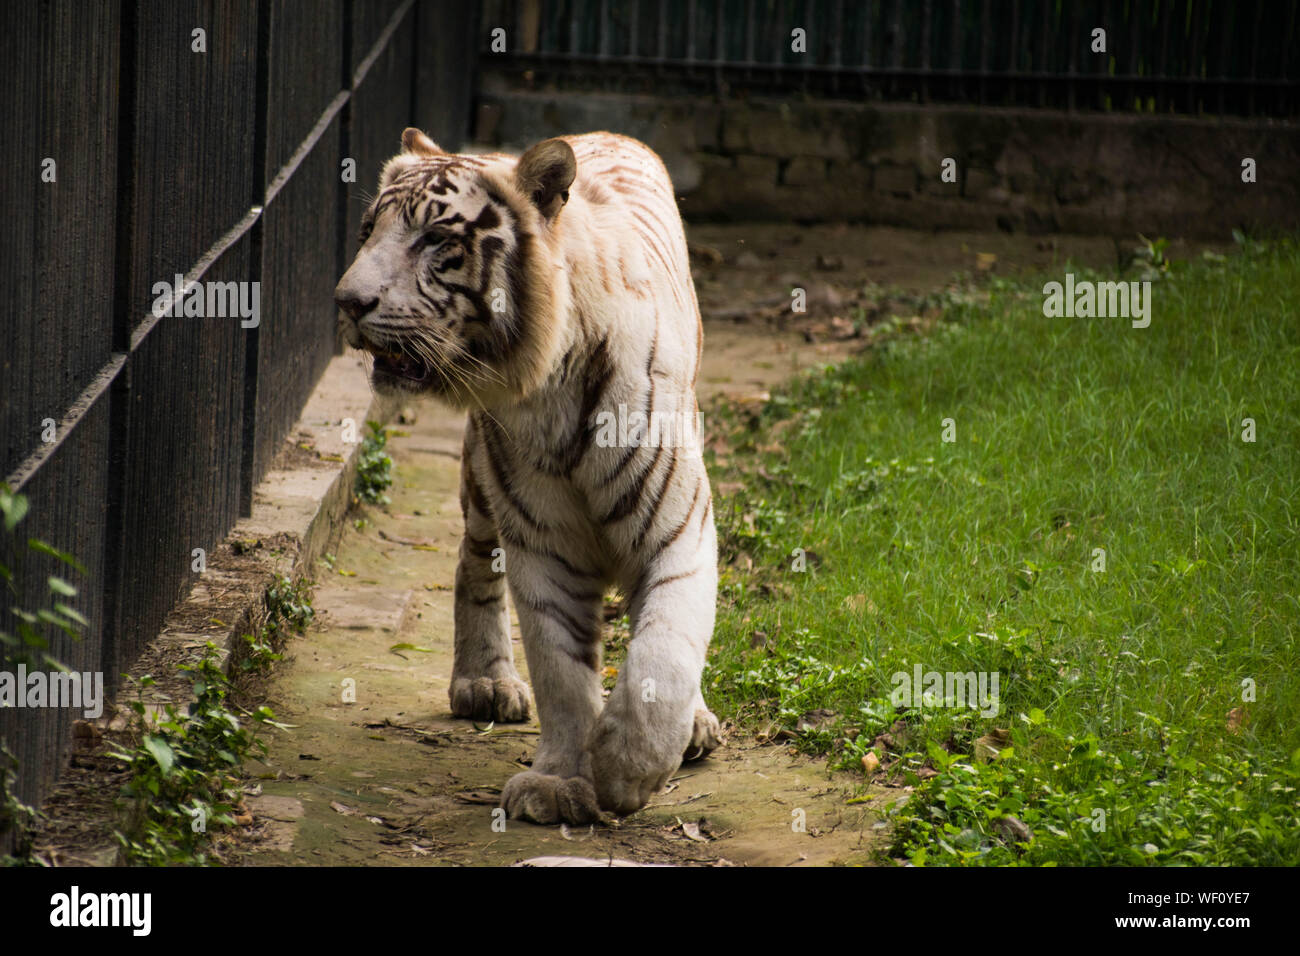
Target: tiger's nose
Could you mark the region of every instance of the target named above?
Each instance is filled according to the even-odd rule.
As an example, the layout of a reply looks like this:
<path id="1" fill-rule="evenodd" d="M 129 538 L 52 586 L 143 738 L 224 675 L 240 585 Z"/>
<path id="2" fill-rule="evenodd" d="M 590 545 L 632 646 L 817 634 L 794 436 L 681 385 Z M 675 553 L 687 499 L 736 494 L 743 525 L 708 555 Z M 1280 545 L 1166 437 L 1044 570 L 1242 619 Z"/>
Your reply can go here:
<path id="1" fill-rule="evenodd" d="M 339 307 L 351 317 L 354 321 L 358 321 L 377 306 L 379 299 L 375 297 L 366 297 L 352 291 L 340 289 L 336 291 L 335 300 Z"/>

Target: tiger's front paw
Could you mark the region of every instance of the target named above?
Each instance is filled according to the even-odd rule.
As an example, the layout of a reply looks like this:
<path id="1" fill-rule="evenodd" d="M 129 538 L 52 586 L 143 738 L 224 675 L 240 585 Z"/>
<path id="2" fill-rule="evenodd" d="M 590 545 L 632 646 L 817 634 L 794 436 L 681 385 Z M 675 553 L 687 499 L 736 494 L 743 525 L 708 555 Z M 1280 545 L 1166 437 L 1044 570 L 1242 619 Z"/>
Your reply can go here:
<path id="1" fill-rule="evenodd" d="M 509 817 L 524 819 L 540 824 L 566 823 L 580 825 L 590 824 L 599 821 L 601 814 L 596 795 L 591 783 L 583 777 L 565 777 L 529 771 L 516 774 L 508 781 L 502 793 L 500 807 L 505 809 Z"/>
<path id="2" fill-rule="evenodd" d="M 515 675 L 502 677 L 453 678 L 449 692 L 453 716 L 478 721 L 494 721 L 503 723 L 526 722 L 530 716 L 530 696 L 527 684 Z"/>
<path id="3" fill-rule="evenodd" d="M 589 749 L 596 794 L 602 808 L 625 816 L 641 808 L 666 785 L 670 776 L 680 765 L 691 728 L 689 722 L 680 728 L 657 726 L 646 720 L 620 719 L 619 708 L 610 701 L 597 723 L 589 743 Z"/>

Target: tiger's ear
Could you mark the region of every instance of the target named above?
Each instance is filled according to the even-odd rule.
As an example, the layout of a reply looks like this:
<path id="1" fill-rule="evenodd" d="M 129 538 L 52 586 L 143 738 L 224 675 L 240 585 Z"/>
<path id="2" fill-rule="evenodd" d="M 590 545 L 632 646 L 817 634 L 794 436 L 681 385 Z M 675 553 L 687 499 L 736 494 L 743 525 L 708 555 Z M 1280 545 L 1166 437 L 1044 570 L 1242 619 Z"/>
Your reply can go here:
<path id="1" fill-rule="evenodd" d="M 568 199 L 568 190 L 576 175 L 576 158 L 571 148 L 563 139 L 553 138 L 538 143 L 525 152 L 518 161 L 515 172 L 516 185 L 538 208 L 548 221 L 553 220 Z"/>
<path id="2" fill-rule="evenodd" d="M 402 142 L 405 152 L 419 156 L 431 157 L 435 156 L 446 155 L 440 147 L 420 130 L 415 128 L 406 128 L 402 135 Z"/>

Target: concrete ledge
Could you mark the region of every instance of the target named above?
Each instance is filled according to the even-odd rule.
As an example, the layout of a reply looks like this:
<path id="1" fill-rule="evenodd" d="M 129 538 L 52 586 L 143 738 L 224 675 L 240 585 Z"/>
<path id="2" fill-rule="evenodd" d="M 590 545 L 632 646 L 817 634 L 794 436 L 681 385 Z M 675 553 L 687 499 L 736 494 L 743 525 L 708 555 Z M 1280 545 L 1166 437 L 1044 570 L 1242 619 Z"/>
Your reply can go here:
<path id="1" fill-rule="evenodd" d="M 288 468 L 273 468 L 254 491 L 250 517 L 238 522 L 231 537 L 244 539 L 290 535 L 298 541 L 298 553 L 294 570 L 310 569 L 325 550 L 350 505 L 359 441 L 365 435 L 367 418 L 388 418 L 387 403 L 372 392 L 365 367 L 357 354 L 351 353 L 333 359 L 307 402 L 289 440 L 313 447 L 318 460 Z M 344 441 L 342 423 L 349 418 L 353 423 L 357 439 L 353 444 Z"/>

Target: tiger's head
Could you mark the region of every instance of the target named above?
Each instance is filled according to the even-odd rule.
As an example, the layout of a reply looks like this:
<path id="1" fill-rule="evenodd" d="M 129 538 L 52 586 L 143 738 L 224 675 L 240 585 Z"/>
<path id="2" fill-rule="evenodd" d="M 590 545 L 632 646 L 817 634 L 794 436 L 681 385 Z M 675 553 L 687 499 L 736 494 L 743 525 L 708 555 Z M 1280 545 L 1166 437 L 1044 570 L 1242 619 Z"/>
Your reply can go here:
<path id="1" fill-rule="evenodd" d="M 486 157 L 446 154 L 418 129 L 406 129 L 402 138 L 404 150 L 383 166 L 377 195 L 362 217 L 359 253 L 335 289 L 345 341 L 374 355 L 372 381 L 377 391 L 432 395 L 456 407 L 489 407 L 522 399 L 544 381 L 558 363 L 565 336 L 569 302 L 558 238 L 558 218 L 576 173 L 576 159 L 570 146 L 559 138 L 542 141 L 521 155 L 513 169 Z"/>

